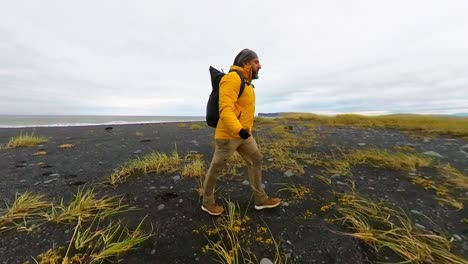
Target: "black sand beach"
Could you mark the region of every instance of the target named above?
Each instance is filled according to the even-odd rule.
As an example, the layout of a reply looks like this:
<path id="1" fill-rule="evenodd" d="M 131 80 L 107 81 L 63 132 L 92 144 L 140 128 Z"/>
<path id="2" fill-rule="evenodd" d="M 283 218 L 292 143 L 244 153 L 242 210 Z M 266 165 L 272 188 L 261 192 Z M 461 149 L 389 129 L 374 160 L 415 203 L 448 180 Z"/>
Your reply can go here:
<path id="1" fill-rule="evenodd" d="M 332 203 L 339 203 L 336 193 L 347 193 L 349 178 L 355 183 L 355 191 L 372 200 L 400 207 L 408 215 L 415 227 L 443 236 L 450 240 L 451 252 L 466 259 L 468 255 L 468 231 L 466 203 L 467 190 L 454 188 L 449 195 L 466 206 L 459 210 L 438 200 L 436 190 L 413 183 L 407 175 L 426 179 L 438 184 L 446 180 L 435 168 L 436 164 L 449 164 L 466 175 L 468 171 L 468 158 L 462 150 L 468 143 L 466 138 L 412 134 L 390 129 L 308 126 L 302 121 L 282 121 L 288 134 L 301 140 L 299 146 L 291 145 L 288 152 L 331 157 L 354 150 L 373 148 L 388 151 L 402 150 L 408 152 L 405 147 L 413 148 L 416 154 L 432 151 L 441 156 L 433 158 L 433 166 L 418 167 L 413 171 L 371 166 L 364 163 L 351 166 L 350 175 L 324 170 L 324 166 L 308 162 L 306 158 L 297 158 L 296 165 L 304 170 L 296 170 L 288 164 L 281 167 L 272 154 L 272 143 L 285 139 L 270 131 L 279 124 L 258 124 L 254 134 L 264 155 L 265 168 L 263 179 L 267 193 L 284 199 L 282 206 L 273 210 L 254 211 L 245 169 L 240 169 L 240 175 L 228 174 L 219 179 L 217 195 L 221 204 L 228 200 L 239 205 L 241 213 L 247 215 L 250 219 L 239 234 L 244 250 L 255 256 L 254 264 L 265 258 L 274 261 L 276 248 L 265 240 L 271 237 L 269 232 L 260 232 L 262 227 L 268 227 L 272 236 L 279 244 L 279 252 L 288 259 L 288 263 L 349 263 L 396 262 L 404 260 L 391 250 L 384 248 L 377 252 L 361 240 L 339 233 L 351 231 L 342 221 L 331 221 L 338 214 Z M 123 200 L 132 210 L 111 217 L 134 229 L 143 220 L 142 231 L 154 234 L 134 250 L 109 260 L 113 263 L 215 263 L 216 255 L 211 252 L 203 252 L 209 238 L 216 242 L 219 237 L 206 232 L 215 228 L 216 219 L 201 211 L 197 179 L 192 177 L 182 177 L 180 171 L 158 174 L 132 175 L 123 183 L 113 186 L 106 185 L 106 179 L 127 162 L 154 152 L 170 154 L 176 151 L 181 157 L 193 152 L 202 155 L 207 167 L 213 154 L 213 130 L 201 122 L 181 123 L 73 127 L 0 129 L 0 144 L 6 144 L 11 137 L 27 133 L 46 137 L 50 140 L 41 146 L 0 150 L 0 209 L 4 209 L 14 201 L 17 194 L 28 192 L 45 195 L 49 200 L 59 203 L 62 198 L 66 204 L 79 189 L 94 187 L 99 196 L 111 196 L 122 195 Z M 0 263 L 34 263 L 33 258 L 55 246 L 68 247 L 75 225 L 48 222 L 28 231 L 9 230 L 0 233 Z M 284 189 L 287 184 L 305 187 L 311 191 L 296 197 Z M 71 148 L 57 148 L 63 144 L 74 144 Z M 45 150 L 46 155 L 32 155 Z M 201 125 L 199 130 L 194 124 Z M 329 185 L 323 178 L 329 179 Z"/>

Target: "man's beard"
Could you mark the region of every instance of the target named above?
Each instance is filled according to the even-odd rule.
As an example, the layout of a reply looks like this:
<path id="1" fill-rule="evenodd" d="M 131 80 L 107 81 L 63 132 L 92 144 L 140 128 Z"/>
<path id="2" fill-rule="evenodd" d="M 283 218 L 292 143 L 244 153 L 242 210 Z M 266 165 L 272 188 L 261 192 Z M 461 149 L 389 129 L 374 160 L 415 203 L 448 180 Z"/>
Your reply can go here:
<path id="1" fill-rule="evenodd" d="M 252 77 L 253 81 L 254 79 L 258 79 L 258 71 L 256 71 L 252 70 Z"/>

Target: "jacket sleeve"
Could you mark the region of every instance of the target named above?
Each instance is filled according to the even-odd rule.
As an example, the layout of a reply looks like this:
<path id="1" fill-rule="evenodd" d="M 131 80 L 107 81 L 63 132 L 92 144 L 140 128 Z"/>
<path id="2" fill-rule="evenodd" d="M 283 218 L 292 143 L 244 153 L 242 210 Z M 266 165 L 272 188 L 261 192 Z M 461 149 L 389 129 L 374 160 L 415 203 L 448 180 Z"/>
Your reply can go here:
<path id="1" fill-rule="evenodd" d="M 227 74 L 221 79 L 219 91 L 219 106 L 220 118 L 226 126 L 228 130 L 237 135 L 242 128 L 242 126 L 237 117 L 241 114 L 241 110 L 236 105 L 238 99 L 239 91 L 240 93 L 241 80 L 237 73 L 232 72 Z"/>

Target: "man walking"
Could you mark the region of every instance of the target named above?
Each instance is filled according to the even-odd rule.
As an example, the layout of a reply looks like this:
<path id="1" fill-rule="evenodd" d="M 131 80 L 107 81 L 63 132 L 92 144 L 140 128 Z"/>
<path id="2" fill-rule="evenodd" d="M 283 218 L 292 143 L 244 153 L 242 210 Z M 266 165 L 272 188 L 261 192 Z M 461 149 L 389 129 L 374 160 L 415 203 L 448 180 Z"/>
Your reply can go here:
<path id="1" fill-rule="evenodd" d="M 219 87 L 219 113 L 220 117 L 215 132 L 215 138 L 216 144 L 213 158 L 205 178 L 203 189 L 203 202 L 201 209 L 211 215 L 219 215 L 224 212 L 224 208 L 215 203 L 214 193 L 216 182 L 222 170 L 230 157 L 236 150 L 246 163 L 248 167 L 248 175 L 250 184 L 255 200 L 255 209 L 259 210 L 267 208 L 273 208 L 279 205 L 281 200 L 277 198 L 270 198 L 263 189 L 262 184 L 262 174 L 261 170 L 262 162 L 262 156 L 252 135 L 255 111 L 255 93 L 251 81 L 258 78 L 258 73 L 261 67 L 257 54 L 253 51 L 249 49 L 244 49 L 236 56 L 230 72 L 221 79 Z M 243 75 L 245 82 L 245 88 L 241 96 L 238 97 L 241 85 L 241 80 L 236 71 Z"/>

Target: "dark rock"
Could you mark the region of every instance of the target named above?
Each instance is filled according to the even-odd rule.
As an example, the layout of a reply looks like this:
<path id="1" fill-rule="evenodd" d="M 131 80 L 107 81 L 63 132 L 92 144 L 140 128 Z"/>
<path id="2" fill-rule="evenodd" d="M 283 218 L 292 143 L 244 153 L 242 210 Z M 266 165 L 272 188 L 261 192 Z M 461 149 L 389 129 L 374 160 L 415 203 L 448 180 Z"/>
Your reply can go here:
<path id="1" fill-rule="evenodd" d="M 141 142 L 150 142 L 153 140 L 146 138 L 148 139 L 143 139 L 139 141 Z"/>
<path id="2" fill-rule="evenodd" d="M 26 167 L 27 166 L 27 162 L 26 161 L 22 161 L 17 163 L 16 162 L 15 167 L 20 168 Z"/>
<path id="3" fill-rule="evenodd" d="M 73 186 L 80 186 L 85 184 L 87 182 L 81 181 L 77 181 L 69 183 L 68 184 L 68 185 Z"/>

